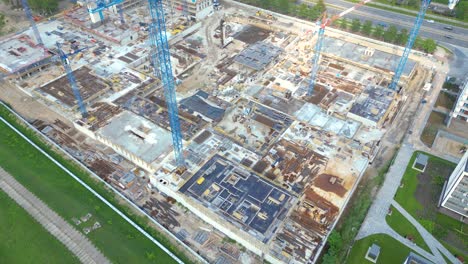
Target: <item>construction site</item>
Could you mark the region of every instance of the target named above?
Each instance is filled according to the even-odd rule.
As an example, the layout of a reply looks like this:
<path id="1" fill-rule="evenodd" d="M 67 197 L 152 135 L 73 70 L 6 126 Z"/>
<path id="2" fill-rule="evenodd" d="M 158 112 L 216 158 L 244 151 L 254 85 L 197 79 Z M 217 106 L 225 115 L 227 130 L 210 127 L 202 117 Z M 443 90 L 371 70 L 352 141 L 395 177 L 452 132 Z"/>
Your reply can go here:
<path id="1" fill-rule="evenodd" d="M 150 42 L 151 18 L 147 0 L 127 0 L 118 8 L 113 6 L 92 14 L 90 5 L 81 2 L 52 19 L 38 22 L 36 26 L 44 41 L 43 45 L 37 44 L 32 28 L 0 39 L 1 70 L 9 83 L 46 107 L 59 118 L 53 122 L 37 118 L 32 124 L 130 199 L 208 262 L 221 264 L 236 263 L 310 263 L 316 260 L 362 176 L 379 151 L 381 140 L 406 102 L 406 90 L 418 88 L 430 80 L 432 70 L 424 62 L 432 59 L 421 53 L 411 53 L 399 83 L 400 89 L 388 89 L 402 52 L 401 48 L 330 28 L 325 34 L 316 80 L 311 79 L 314 51 L 319 28 L 316 24 L 270 13 L 260 16 L 257 8 L 248 9 L 230 1 L 223 2 L 221 9 L 217 1 L 164 1 L 164 13 L 177 101 L 185 166 L 181 169 L 174 155 L 171 116 L 163 80 L 157 73 Z M 71 54 L 67 59 L 81 96 L 77 98 L 66 70 L 60 62 L 56 42 L 62 43 L 63 52 Z M 80 111 L 80 103 L 86 108 L 86 116 Z M 316 84 L 312 92 L 308 93 L 312 81 Z"/>

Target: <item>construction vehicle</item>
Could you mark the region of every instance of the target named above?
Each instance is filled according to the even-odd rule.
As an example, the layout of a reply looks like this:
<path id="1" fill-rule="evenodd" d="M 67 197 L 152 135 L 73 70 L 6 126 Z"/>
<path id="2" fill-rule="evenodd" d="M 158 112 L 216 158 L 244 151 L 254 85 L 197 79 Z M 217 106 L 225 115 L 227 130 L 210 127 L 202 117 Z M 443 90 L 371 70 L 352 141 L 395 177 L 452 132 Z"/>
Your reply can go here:
<path id="1" fill-rule="evenodd" d="M 272 14 L 264 12 L 260 10 L 259 9 L 256 13 L 256 16 L 271 20 L 276 20 L 276 19 Z"/>

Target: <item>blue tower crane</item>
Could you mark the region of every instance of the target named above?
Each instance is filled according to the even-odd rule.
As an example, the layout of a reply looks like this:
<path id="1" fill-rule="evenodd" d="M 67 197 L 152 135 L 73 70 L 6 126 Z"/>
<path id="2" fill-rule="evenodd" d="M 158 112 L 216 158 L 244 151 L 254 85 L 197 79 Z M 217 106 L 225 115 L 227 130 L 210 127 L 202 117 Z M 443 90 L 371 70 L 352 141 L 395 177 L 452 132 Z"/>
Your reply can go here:
<path id="1" fill-rule="evenodd" d="M 25 11 L 27 17 L 30 22 L 31 26 L 37 42 L 37 44 L 43 46 L 43 42 L 39 32 L 37 28 L 36 24 L 32 15 L 32 12 L 30 8 L 27 0 L 22 0 L 22 5 Z"/>
<path id="2" fill-rule="evenodd" d="M 123 11 L 121 7 L 121 5 L 123 2 L 123 0 L 114 0 L 110 1 L 102 0 L 98 0 L 94 3 L 96 3 L 96 7 L 94 8 L 88 8 L 88 13 L 92 14 L 97 13 L 99 13 L 100 19 L 101 21 L 104 20 L 104 16 L 103 11 L 115 5 L 118 5 L 118 13 L 119 11 L 121 21 L 123 21 Z"/>
<path id="3" fill-rule="evenodd" d="M 67 54 L 62 50 L 60 42 L 56 42 L 57 49 L 58 53 L 58 56 L 62 63 L 64 67 L 73 92 L 78 104 L 82 117 L 86 118 L 87 116 L 87 112 L 80 93 L 75 77 L 73 73 L 70 65 L 69 56 L 76 54 L 88 48 L 88 47 L 76 50 L 74 52 Z"/>
<path id="4" fill-rule="evenodd" d="M 183 144 L 180 125 L 177 103 L 176 99 L 175 84 L 170 57 L 170 52 L 167 38 L 163 4 L 163 0 L 148 0 L 151 19 L 149 34 L 151 48 L 156 52 L 158 64 L 153 60 L 154 65 L 160 65 L 159 68 L 153 67 L 155 76 L 159 70 L 162 81 L 164 89 L 164 94 L 168 110 L 170 122 L 175 159 L 178 167 L 184 167 L 185 163 L 183 155 Z"/>
<path id="5" fill-rule="evenodd" d="M 125 21 L 123 11 L 123 4 L 120 4 L 116 7 L 118 8 L 118 12 L 120 17 L 121 24 L 125 24 Z"/>
<path id="6" fill-rule="evenodd" d="M 315 53 L 313 59 L 313 65 L 312 67 L 310 81 L 307 93 L 307 96 L 311 96 L 313 93 L 316 81 L 316 77 L 318 72 L 319 66 L 319 61 L 323 42 L 325 29 L 330 24 L 337 19 L 342 17 L 347 14 L 353 11 L 363 5 L 372 1 L 370 0 L 363 0 L 354 6 L 342 12 L 337 15 L 335 15 L 330 18 L 327 17 L 326 12 L 323 13 L 321 19 L 323 21 L 318 20 L 318 24 L 319 28 L 317 40 L 315 47 Z"/>
<path id="7" fill-rule="evenodd" d="M 316 76 L 319 68 L 319 60 L 322 46 L 324 37 L 325 27 L 321 27 L 321 22 L 319 21 L 318 23 L 320 27 L 318 33 L 318 35 L 315 47 L 315 53 L 313 59 L 313 66 L 312 68 L 310 80 L 309 87 L 307 94 L 307 96 L 312 96 L 314 89 L 316 80 Z"/>
<path id="8" fill-rule="evenodd" d="M 183 0 L 183 7 L 182 5 L 183 11 L 183 15 L 188 19 L 189 14 L 188 9 L 188 7 L 187 0 Z"/>
<path id="9" fill-rule="evenodd" d="M 422 0 L 419 13 L 418 14 L 413 27 L 411 31 L 403 53 L 401 58 L 395 71 L 395 73 L 389 86 L 390 89 L 396 90 L 397 86 L 402 74 L 407 62 L 410 53 L 418 34 L 420 28 L 424 19 L 424 17 L 431 1 L 432 0 Z"/>

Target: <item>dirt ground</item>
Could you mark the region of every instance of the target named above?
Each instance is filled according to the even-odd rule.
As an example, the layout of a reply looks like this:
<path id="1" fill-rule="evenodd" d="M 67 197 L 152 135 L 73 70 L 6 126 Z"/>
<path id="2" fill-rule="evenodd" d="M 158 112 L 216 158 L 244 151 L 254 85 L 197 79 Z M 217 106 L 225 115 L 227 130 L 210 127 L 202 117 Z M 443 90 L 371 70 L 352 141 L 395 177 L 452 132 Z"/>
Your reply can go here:
<path id="1" fill-rule="evenodd" d="M 29 22 L 22 8 L 15 8 L 8 4 L 0 0 L 0 13 L 5 15 L 7 24 L 0 33 L 0 37 L 4 35 L 8 35 L 21 30 L 30 26 Z M 59 1 L 58 12 L 69 8 L 73 6 L 73 2 L 72 4 L 71 1 Z M 32 14 L 37 15 L 35 12 Z"/>
<path id="2" fill-rule="evenodd" d="M 468 144 L 463 144 L 457 141 L 455 141 L 446 137 L 443 137 L 439 134 L 436 138 L 433 144 L 433 149 L 436 149 L 443 153 L 446 153 L 452 156 L 457 158 L 461 158 L 464 154 L 459 151 L 464 147 L 468 147 Z"/>
<path id="3" fill-rule="evenodd" d="M 442 185 L 443 183 L 441 179 L 441 184 L 435 184 L 436 178 L 439 176 L 445 179 L 449 177 L 452 170 L 447 167 L 440 168 L 432 163 L 430 161 L 424 173 L 419 173 L 417 177 L 418 179 L 418 185 L 415 193 L 415 197 L 418 202 L 425 208 L 425 212 L 420 212 L 423 217 L 432 218 L 427 214 L 426 210 L 431 211 L 434 215 L 436 212 L 436 206 L 438 202 L 439 197 L 442 190 Z"/>
<path id="4" fill-rule="evenodd" d="M 35 99 L 31 97 L 17 88 L 6 82 L 0 82 L 0 100 L 10 105 L 17 112 L 24 118 L 30 122 L 38 119 L 51 123 L 58 119 L 64 122 L 69 126 L 73 127 L 73 125 L 65 118 L 57 113 L 52 111 L 44 105 Z"/>
<path id="5" fill-rule="evenodd" d="M 434 141 L 438 130 L 443 128 L 445 127 L 444 122 L 446 115 L 442 113 L 433 111 L 430 115 L 425 127 L 421 135 L 421 141 L 426 145 L 429 147 L 432 147 Z"/>
<path id="6" fill-rule="evenodd" d="M 6 17 L 6 25 L 2 30 L 0 33 L 0 36 L 6 35 L 17 31 L 20 29 L 27 27 L 30 24 L 27 20 L 23 10 L 18 8 L 14 9 L 9 5 L 5 4 L 2 0 L 2 2 L 0 2 L 0 13 L 5 15 Z"/>

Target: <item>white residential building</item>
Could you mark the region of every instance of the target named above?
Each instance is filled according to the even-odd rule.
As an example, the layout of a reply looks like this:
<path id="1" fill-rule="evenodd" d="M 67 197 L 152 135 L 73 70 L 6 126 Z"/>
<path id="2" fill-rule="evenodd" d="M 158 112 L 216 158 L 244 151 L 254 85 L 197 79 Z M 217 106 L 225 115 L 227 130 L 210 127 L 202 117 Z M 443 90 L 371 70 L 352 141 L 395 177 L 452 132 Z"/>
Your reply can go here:
<path id="1" fill-rule="evenodd" d="M 468 217 L 468 152 L 466 152 L 449 178 L 443 190 L 441 200 L 441 206 L 457 213 L 465 217 Z"/>
<path id="2" fill-rule="evenodd" d="M 209 15 L 210 13 L 214 11 L 213 2 L 213 0 L 173 0 L 172 2 L 174 6 L 177 10 L 182 10 L 183 12 L 184 7 L 184 3 L 186 6 L 188 15 L 194 17 L 198 20 L 202 19 Z"/>
<path id="3" fill-rule="evenodd" d="M 451 114 L 453 118 L 458 118 L 467 122 L 468 122 L 468 78 L 467 78 L 461 91 L 459 95 L 456 103 L 453 110 L 452 114 Z"/>

